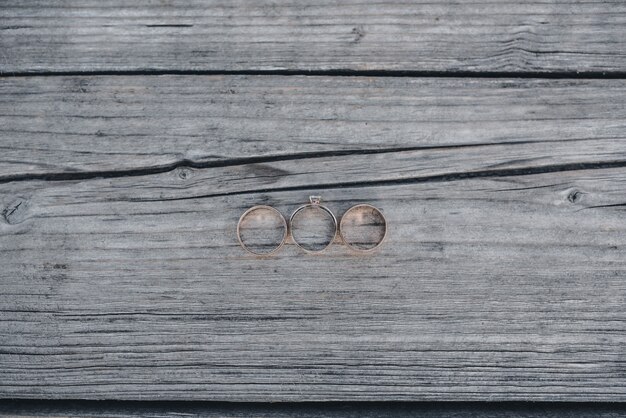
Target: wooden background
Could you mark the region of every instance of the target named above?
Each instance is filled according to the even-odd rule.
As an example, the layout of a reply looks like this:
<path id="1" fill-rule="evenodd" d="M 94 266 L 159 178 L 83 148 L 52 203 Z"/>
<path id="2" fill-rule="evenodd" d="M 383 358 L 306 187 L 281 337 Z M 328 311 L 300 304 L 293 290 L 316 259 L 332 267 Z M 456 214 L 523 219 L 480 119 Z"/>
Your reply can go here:
<path id="1" fill-rule="evenodd" d="M 623 1 L 431 2 L 297 1 L 65 1 L 6 0 L 0 6 L 0 398 L 249 401 L 626 401 L 626 5 Z M 239 214 L 254 204 L 272 204 L 287 215 L 312 194 L 320 194 L 338 215 L 357 202 L 380 206 L 389 222 L 388 241 L 375 255 L 356 256 L 337 244 L 324 256 L 307 256 L 290 243 L 275 257 L 260 260 L 239 248 L 234 231 Z"/>

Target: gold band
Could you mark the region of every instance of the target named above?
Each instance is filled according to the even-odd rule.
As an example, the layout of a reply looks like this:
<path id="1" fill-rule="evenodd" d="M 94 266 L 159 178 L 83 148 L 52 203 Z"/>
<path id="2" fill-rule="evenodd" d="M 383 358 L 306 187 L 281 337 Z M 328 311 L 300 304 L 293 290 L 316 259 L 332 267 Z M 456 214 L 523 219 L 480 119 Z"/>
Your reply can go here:
<path id="1" fill-rule="evenodd" d="M 282 214 L 278 210 L 273 207 L 265 205 L 257 205 L 250 208 L 243 213 L 239 219 L 236 232 L 239 243 L 243 249 L 250 253 L 254 255 L 261 256 L 268 256 L 274 254 L 283 246 L 286 241 L 288 234 L 288 227 L 287 222 Z M 266 253 L 260 253 L 253 251 L 243 243 L 240 232 L 241 223 L 246 216 L 252 212 L 259 209 L 266 209 L 275 212 L 279 216 L 281 220 L 283 225 L 284 231 L 283 237 L 279 245 L 271 251 Z"/>
<path id="2" fill-rule="evenodd" d="M 344 244 L 353 251 L 361 253 L 365 253 L 373 251 L 381 246 L 387 235 L 387 221 L 381 210 L 369 204 L 358 204 L 348 209 L 343 215 L 340 222 L 339 229 L 339 234 Z M 383 221 L 384 227 L 384 231 L 383 236 L 377 244 L 374 247 L 365 249 L 359 248 L 352 245 L 346 240 L 343 233 L 344 225 L 344 221 L 347 213 L 358 208 L 367 208 L 372 209 L 379 214 Z"/>

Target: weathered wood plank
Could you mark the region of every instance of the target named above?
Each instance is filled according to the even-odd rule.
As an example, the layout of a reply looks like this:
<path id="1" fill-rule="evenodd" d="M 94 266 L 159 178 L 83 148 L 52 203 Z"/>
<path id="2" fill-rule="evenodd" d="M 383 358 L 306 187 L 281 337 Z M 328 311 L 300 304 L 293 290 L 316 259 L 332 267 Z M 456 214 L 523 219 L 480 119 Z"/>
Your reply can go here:
<path id="1" fill-rule="evenodd" d="M 3 397 L 242 400 L 625 400 L 626 386 L 623 371 L 626 285 L 625 138 L 626 105 L 624 80 L 490 80 L 377 78 L 197 76 L 119 77 L 45 77 L 2 79 L 0 109 L 2 158 L 0 174 L 0 392 Z M 339 214 L 355 202 L 371 202 L 382 208 L 390 222 L 389 240 L 375 257 L 355 257 L 339 245 L 324 257 L 306 257 L 289 244 L 275 259 L 250 259 L 237 245 L 233 229 L 242 210 L 256 203 L 273 203 L 287 215 L 311 193 L 321 193 Z"/>
<path id="2" fill-rule="evenodd" d="M 27 77 L 0 81 L 0 396 L 22 398 L 273 400 L 625 400 L 624 346 L 626 286 L 625 189 L 625 87 L 624 80 L 493 80 L 264 77 L 170 77 Z M 466 3 L 451 5 L 416 3 L 298 5 L 285 2 L 225 5 L 196 3 L 51 5 L 40 2 L 4 2 L 0 8 L 0 72 L 307 70 L 497 71 L 624 71 L 626 9 L 622 2 Z M 277 258 L 259 260 L 248 257 L 237 247 L 233 229 L 240 212 L 254 203 L 273 203 L 287 215 L 312 191 L 322 194 L 339 213 L 358 200 L 382 206 L 392 225 L 389 241 L 375 257 L 355 257 L 339 245 L 324 257 L 305 257 L 289 244 Z"/>
<path id="3" fill-rule="evenodd" d="M 217 191 L 242 191 L 237 166 L 255 162 L 261 175 L 266 163 L 287 160 L 275 166 L 290 172 L 289 177 L 265 173 L 266 186 L 303 185 L 309 182 L 302 158 L 327 157 L 328 171 L 318 174 L 317 181 L 329 183 L 378 180 L 499 170 L 549 167 L 566 164 L 602 164 L 626 161 L 626 80 L 577 80 L 413 78 L 230 76 L 164 76 L 154 77 L 112 76 L 104 77 L 27 77 L 0 79 L 0 181 L 37 177 L 73 179 L 167 171 L 177 166 L 198 167 L 230 165 L 231 182 L 212 179 Z M 387 153 L 403 151 L 404 165 L 397 164 L 396 171 L 378 170 L 365 179 L 359 169 L 343 179 L 332 175 L 343 162 L 342 154 L 353 154 L 353 164 L 384 164 Z"/>
<path id="4" fill-rule="evenodd" d="M 391 416 L 397 417 L 454 418 L 461 416 L 471 418 L 499 418 L 503 416 L 514 418 L 584 418 L 592 416 L 599 418 L 618 418 L 626 416 L 625 404 L 603 403 L 467 403 L 460 402 L 448 403 L 414 403 L 410 402 L 396 403 L 270 403 L 266 404 L 250 403 L 205 403 L 201 402 L 185 403 L 176 402 L 80 401 L 65 402 L 53 401 L 15 401 L 0 403 L 0 413 L 15 417 L 31 417 L 38 416 L 70 418 L 101 417 L 115 418 L 138 417 L 152 418 L 178 416 L 189 418 L 200 417 L 284 418 L 297 416 L 304 418 L 319 417 L 323 418 L 344 417 L 385 418 Z"/>
<path id="5" fill-rule="evenodd" d="M 354 202 L 370 202 L 382 208 L 390 223 L 389 239 L 377 255 L 358 258 L 338 244 L 325 256 L 305 256 L 290 243 L 277 257 L 262 260 L 247 256 L 238 246 L 233 232 L 239 213 L 254 203 L 271 203 L 288 215 L 309 193 L 303 190 L 274 191 L 215 197 L 191 198 L 211 194 L 215 181 L 229 183 L 228 167 L 203 168 L 202 182 L 192 175 L 182 179 L 173 173 L 134 177 L 65 181 L 21 181 L 0 185 L 2 204 L 13 209 L 0 226 L 0 307 L 0 391 L 4 397 L 120 399 L 289 400 L 625 400 L 626 278 L 625 168 L 557 171 L 553 173 L 461 179 L 423 183 L 316 190 L 339 215 Z M 384 166 L 357 164 L 349 154 L 333 171 L 338 178 L 359 174 L 365 180 L 405 164 L 403 152 L 387 154 Z M 310 186 L 329 168 L 327 159 L 307 159 Z M 267 184 L 254 165 L 242 165 L 238 176 L 261 188 Z M 290 178 L 289 174 L 268 164 L 270 175 Z"/>
<path id="6" fill-rule="evenodd" d="M 191 70 L 349 70 L 537 72 L 569 71 L 596 72 L 626 71 L 626 5 L 622 0 L 606 1 L 489 1 L 465 0 L 457 2 L 403 1 L 368 2 L 360 0 L 338 2 L 323 0 L 308 3 L 286 0 L 267 0 L 251 2 L 194 1 L 109 1 L 83 0 L 69 5 L 65 2 L 7 0 L 0 5 L 0 72 L 100 71 Z"/>

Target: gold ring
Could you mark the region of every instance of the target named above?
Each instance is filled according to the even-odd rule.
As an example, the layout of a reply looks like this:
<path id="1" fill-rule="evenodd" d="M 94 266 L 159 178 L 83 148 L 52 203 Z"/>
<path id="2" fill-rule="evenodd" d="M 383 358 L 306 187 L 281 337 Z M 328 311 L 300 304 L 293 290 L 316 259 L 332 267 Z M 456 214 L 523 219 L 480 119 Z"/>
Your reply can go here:
<path id="1" fill-rule="evenodd" d="M 337 220 L 335 216 L 330 209 L 325 206 L 320 204 L 321 200 L 321 196 L 309 196 L 310 203 L 303 205 L 299 207 L 294 211 L 290 217 L 289 222 L 289 229 L 290 229 L 292 238 L 295 244 L 303 250 L 308 253 L 319 253 L 323 251 L 330 246 L 333 242 L 337 234 L 338 228 L 338 224 Z M 329 241 L 324 247 L 318 250 L 314 250 L 308 249 L 298 243 L 293 234 L 293 221 L 297 214 L 303 210 L 311 207 L 323 210 L 325 212 L 330 216 L 333 222 L 334 228 L 334 232 L 331 239 Z"/>
<path id="2" fill-rule="evenodd" d="M 287 238 L 288 234 L 288 227 L 287 222 L 282 214 L 278 210 L 273 207 L 265 205 L 257 205 L 250 208 L 243 213 L 239 219 L 236 232 L 238 240 L 243 249 L 250 253 L 254 255 L 261 256 L 268 256 L 273 254 L 277 252 L 284 244 Z M 261 209 L 266 209 L 274 212 L 278 215 L 282 222 L 282 225 L 284 230 L 283 237 L 281 241 L 276 248 L 273 249 L 269 252 L 264 252 L 260 253 L 252 250 L 244 244 L 242 239 L 240 230 L 241 224 L 245 217 L 252 212 Z"/>
<path id="3" fill-rule="evenodd" d="M 348 209 L 343 215 L 340 222 L 339 229 L 339 233 L 342 240 L 344 244 L 352 250 L 356 252 L 365 253 L 373 251 L 381 246 L 387 235 L 387 221 L 381 210 L 369 204 L 358 204 Z M 368 208 L 373 210 L 378 213 L 383 221 L 384 228 L 384 232 L 382 238 L 371 248 L 362 249 L 350 244 L 346 239 L 343 233 L 344 227 L 345 227 L 344 222 L 347 213 L 358 208 Z"/>

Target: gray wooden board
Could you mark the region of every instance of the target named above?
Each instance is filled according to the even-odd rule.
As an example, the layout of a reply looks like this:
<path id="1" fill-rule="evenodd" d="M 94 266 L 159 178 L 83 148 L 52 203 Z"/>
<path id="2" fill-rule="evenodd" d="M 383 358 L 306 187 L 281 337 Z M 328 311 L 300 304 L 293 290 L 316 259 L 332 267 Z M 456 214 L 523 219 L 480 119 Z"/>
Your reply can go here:
<path id="1" fill-rule="evenodd" d="M 535 72 L 625 72 L 626 68 L 626 5 L 622 0 L 606 1 L 485 1 L 465 0 L 456 2 L 402 1 L 367 2 L 362 0 L 302 2 L 291 0 L 234 1 L 111 1 L 83 0 L 74 2 L 31 0 L 5 0 L 0 6 L 0 72 L 4 72 L 192 70 L 350 70 Z"/>
<path id="2" fill-rule="evenodd" d="M 389 239 L 377 255 L 358 258 L 338 244 L 322 257 L 306 256 L 289 244 L 275 259 L 249 258 L 238 246 L 233 232 L 238 215 L 254 203 L 271 203 L 287 214 L 307 196 L 301 190 L 185 200 L 158 200 L 162 191 L 170 189 L 166 175 L 151 177 L 133 187 L 111 179 L 85 181 L 10 183 L 0 189 L 2 197 L 20 196 L 19 222 L 0 225 L 3 268 L 1 273 L 0 388 L 3 397 L 254 400 L 625 400 L 626 389 L 624 377 L 626 237 L 623 168 L 377 187 L 320 190 L 338 215 L 354 202 L 368 201 L 382 208 L 390 222 Z M 204 194 L 211 184 L 189 182 L 187 195 Z M 134 189 L 143 196 L 151 190 L 154 202 L 129 200 Z M 581 198 L 572 199 L 572 187 L 580 191 Z"/>
<path id="3" fill-rule="evenodd" d="M 626 401 L 626 280 L 626 168 L 624 144 L 624 82 L 620 80 L 497 80 L 328 78 L 322 77 L 114 77 L 52 77 L 6 79 L 1 82 L 13 104 L 2 103 L 4 131 L 1 142 L 12 155 L 4 160 L 0 190 L 0 394 L 5 398 L 163 399 L 249 401 L 410 400 L 515 400 Z M 389 238 L 377 254 L 356 257 L 338 242 L 323 256 L 304 255 L 290 241 L 275 258 L 259 259 L 248 255 L 237 245 L 234 228 L 240 213 L 255 203 L 273 204 L 287 216 L 311 194 L 321 194 L 339 216 L 353 203 L 368 202 L 382 208 L 389 221 Z M 189 168 L 186 160 L 220 162 Z M 364 154 L 363 149 L 380 149 L 379 154 Z M 32 161 L 54 161 L 47 167 Z M 106 135 L 93 135 L 96 126 Z"/>
<path id="4" fill-rule="evenodd" d="M 74 179 L 101 176 L 121 176 L 143 170 L 167 171 L 176 166 L 230 165 L 228 181 L 223 177 L 213 179 L 216 191 L 243 191 L 239 164 L 250 163 L 245 170 L 256 167 L 269 188 L 281 184 L 302 185 L 326 182 L 366 181 L 493 170 L 549 167 L 566 164 L 597 164 L 626 161 L 626 80 L 571 80 L 501 79 L 259 76 L 102 76 L 98 77 L 24 77 L 0 79 L 0 182 L 23 178 L 68 176 Z M 327 169 L 311 178 L 306 157 L 326 156 Z M 268 171 L 264 163 L 282 159 L 286 161 L 272 166 L 289 172 L 283 176 Z M 346 159 L 341 154 L 349 154 L 352 166 L 340 177 L 334 175 Z M 388 153 L 399 152 L 395 166 L 384 168 Z M 363 173 L 371 163 L 379 167 Z"/>
<path id="5" fill-rule="evenodd" d="M 518 418 L 618 418 L 626 416 L 626 408 L 624 404 L 598 403 L 470 403 L 463 402 L 443 403 L 418 403 L 414 402 L 392 403 L 360 402 L 324 403 L 272 403 L 264 404 L 252 403 L 176 402 L 96 401 L 34 401 L 15 400 L 0 402 L 0 415 L 25 418 L 39 416 L 66 418 L 75 417 L 103 417 L 114 418 L 137 417 L 155 418 L 166 417 L 223 417 L 234 418 L 238 417 L 271 418 L 299 417 L 306 418 L 317 417 L 328 418 L 332 417 L 343 418 L 383 418 L 391 416 L 405 418 L 411 417 L 432 418 L 499 418 L 503 417 Z"/>

